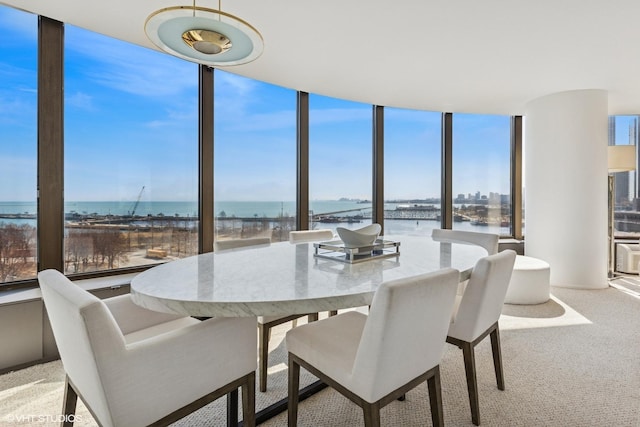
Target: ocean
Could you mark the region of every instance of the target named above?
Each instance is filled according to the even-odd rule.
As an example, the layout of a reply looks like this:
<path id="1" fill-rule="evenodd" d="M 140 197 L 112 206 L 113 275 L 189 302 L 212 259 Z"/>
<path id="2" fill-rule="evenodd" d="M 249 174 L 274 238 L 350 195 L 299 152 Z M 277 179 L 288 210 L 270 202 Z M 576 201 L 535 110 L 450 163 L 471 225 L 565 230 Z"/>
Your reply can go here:
<path id="1" fill-rule="evenodd" d="M 274 218 L 280 215 L 289 216 L 295 216 L 295 201 L 220 201 L 215 203 L 214 211 L 219 218 L 223 212 L 227 218 L 234 216 L 243 218 L 254 217 L 265 217 Z M 165 216 L 197 217 L 197 202 L 158 202 L 140 201 L 136 207 L 135 214 L 143 217 L 149 215 L 156 216 L 161 214 Z M 65 202 L 65 213 L 126 215 L 131 214 L 135 203 L 130 201 L 124 202 L 71 202 Z M 361 214 L 367 217 L 371 212 L 371 204 L 348 200 L 325 200 L 321 201 L 310 201 L 310 210 L 315 214 L 327 214 L 339 212 L 352 211 L 341 215 L 354 215 Z M 418 221 L 408 220 L 385 219 L 385 230 L 387 234 L 410 234 L 427 235 L 434 228 L 439 228 L 439 221 L 423 220 Z M 0 202 L 0 223 L 28 224 L 36 227 L 36 219 L 14 218 L 1 218 L 2 214 L 36 214 L 36 202 Z M 485 232 L 492 232 L 505 235 L 510 233 L 509 227 L 501 227 L 496 225 L 478 226 L 465 222 L 455 222 L 454 229 Z M 346 226 L 342 223 L 331 224 L 321 223 L 317 227 L 334 229 L 338 226 Z M 365 218 L 361 223 L 349 224 L 348 228 L 356 228 L 367 224 L 371 221 Z M 393 203 L 385 203 L 385 209 L 394 210 L 398 204 Z"/>
<path id="2" fill-rule="evenodd" d="M 214 212 L 218 217 L 223 211 L 227 217 L 233 216 L 240 217 L 276 217 L 281 214 L 294 216 L 296 207 L 295 201 L 219 201 L 214 204 Z M 124 202 L 120 201 L 111 202 L 107 201 L 87 202 L 69 201 L 64 204 L 66 213 L 92 214 L 107 215 L 125 215 L 132 214 L 135 202 L 128 201 Z M 136 207 L 135 216 L 159 215 L 189 217 L 197 216 L 198 209 L 196 201 L 190 202 L 170 202 L 164 201 L 160 202 L 140 201 Z M 362 204 L 355 201 L 327 200 L 329 201 L 310 201 L 310 208 L 316 214 L 328 213 L 356 209 L 371 210 L 371 204 Z M 36 214 L 36 202 L 0 202 L 0 214 Z"/>

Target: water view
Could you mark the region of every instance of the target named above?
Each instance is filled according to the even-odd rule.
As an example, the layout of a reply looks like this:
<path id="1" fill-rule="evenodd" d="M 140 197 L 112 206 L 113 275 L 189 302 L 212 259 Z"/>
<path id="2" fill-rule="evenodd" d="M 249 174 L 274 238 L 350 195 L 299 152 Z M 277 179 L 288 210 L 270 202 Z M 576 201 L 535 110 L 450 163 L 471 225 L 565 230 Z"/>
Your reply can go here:
<path id="1" fill-rule="evenodd" d="M 66 273 L 79 273 L 152 264 L 197 254 L 199 221 L 196 202 L 159 202 L 138 201 L 134 202 L 65 202 L 65 224 L 64 267 Z M 272 201 L 256 202 L 220 201 L 215 204 L 215 240 L 239 239 L 257 237 L 268 237 L 273 242 L 288 241 L 290 231 L 296 228 L 295 201 L 280 202 Z M 0 202 L 0 283 L 34 277 L 36 273 L 36 204 L 27 202 Z M 397 201 L 385 203 L 385 236 L 415 235 L 428 237 L 434 228 L 440 228 L 440 206 L 437 200 Z M 310 201 L 309 223 L 312 229 L 332 229 L 335 234 L 336 227 L 359 228 L 371 223 L 372 206 L 370 201 L 344 200 Z M 509 234 L 509 206 L 482 204 L 456 204 L 454 210 L 454 229 Z"/>

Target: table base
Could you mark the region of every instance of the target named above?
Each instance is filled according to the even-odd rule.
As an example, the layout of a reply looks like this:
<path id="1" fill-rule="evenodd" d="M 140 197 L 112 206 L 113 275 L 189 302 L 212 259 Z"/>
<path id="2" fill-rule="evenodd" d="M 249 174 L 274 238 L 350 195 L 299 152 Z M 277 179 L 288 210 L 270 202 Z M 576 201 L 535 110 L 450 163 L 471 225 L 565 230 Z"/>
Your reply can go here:
<path id="1" fill-rule="evenodd" d="M 288 396 L 279 401 L 266 407 L 256 413 L 256 424 L 258 425 L 270 419 L 283 412 L 287 411 L 288 407 Z M 243 421 L 238 421 L 238 390 L 235 390 L 227 395 L 227 427 L 243 427 Z M 309 397 L 326 388 L 328 385 L 319 380 L 299 390 L 299 401 L 302 401 Z"/>

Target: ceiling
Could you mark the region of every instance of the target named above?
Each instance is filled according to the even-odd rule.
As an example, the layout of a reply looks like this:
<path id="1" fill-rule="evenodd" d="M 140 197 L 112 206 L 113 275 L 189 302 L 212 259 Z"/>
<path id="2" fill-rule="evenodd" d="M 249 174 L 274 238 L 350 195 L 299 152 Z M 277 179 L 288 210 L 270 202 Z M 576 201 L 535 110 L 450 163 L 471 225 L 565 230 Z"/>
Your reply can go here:
<path id="1" fill-rule="evenodd" d="M 582 89 L 604 89 L 609 91 L 609 114 L 640 114 L 640 1 L 636 0 L 405 0 L 383 2 L 379 0 L 327 0 L 319 1 L 289 0 L 223 0 L 222 10 L 242 18 L 261 32 L 265 43 L 264 53 L 253 63 L 223 69 L 230 72 L 293 89 L 372 104 L 437 111 L 504 114 L 523 114 L 527 101 L 552 93 Z M 163 7 L 193 4 L 187 0 L 29 0 L 0 0 L 5 4 L 155 50 L 143 31 L 145 20 L 153 12 Z M 217 9 L 218 0 L 198 0 L 196 5 Z"/>

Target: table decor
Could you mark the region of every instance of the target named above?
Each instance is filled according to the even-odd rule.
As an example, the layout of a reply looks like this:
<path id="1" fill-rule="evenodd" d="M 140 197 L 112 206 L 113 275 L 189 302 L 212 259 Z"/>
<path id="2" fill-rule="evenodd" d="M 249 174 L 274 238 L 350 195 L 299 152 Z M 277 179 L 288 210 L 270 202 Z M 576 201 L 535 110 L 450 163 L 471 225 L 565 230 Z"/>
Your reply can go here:
<path id="1" fill-rule="evenodd" d="M 336 240 L 314 243 L 315 252 L 314 256 L 318 258 L 324 258 L 353 264 L 370 260 L 398 256 L 400 255 L 399 247 L 401 243 L 397 241 L 385 240 L 382 238 L 378 238 L 371 244 L 358 247 L 349 247 L 341 240 Z"/>
<path id="2" fill-rule="evenodd" d="M 381 231 L 381 225 L 374 223 L 359 229 L 353 230 L 342 227 L 338 227 L 335 229 L 346 248 L 359 248 L 373 245 L 378 238 Z"/>

